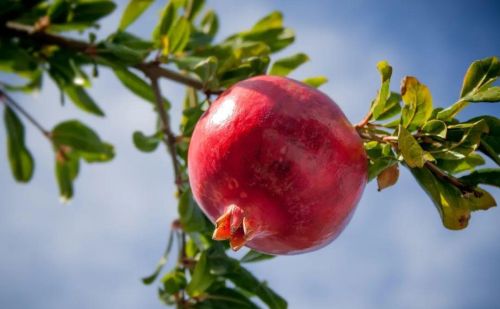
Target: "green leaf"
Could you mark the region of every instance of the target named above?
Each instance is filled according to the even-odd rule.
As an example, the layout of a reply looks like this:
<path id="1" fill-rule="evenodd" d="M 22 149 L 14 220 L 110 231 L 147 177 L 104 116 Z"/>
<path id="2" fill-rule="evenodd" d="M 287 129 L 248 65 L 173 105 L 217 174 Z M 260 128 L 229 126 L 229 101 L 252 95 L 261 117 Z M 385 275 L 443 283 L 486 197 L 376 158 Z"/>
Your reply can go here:
<path id="1" fill-rule="evenodd" d="M 495 186 L 500 188 L 500 169 L 496 168 L 486 168 L 484 169 L 477 170 L 468 175 L 461 177 L 460 181 L 472 186 L 476 186 L 479 184 L 483 184 Z"/>
<path id="2" fill-rule="evenodd" d="M 173 244 L 173 240 L 174 232 L 172 229 L 169 234 L 169 235 L 166 248 L 156 267 L 155 271 L 150 275 L 146 277 L 142 278 L 142 282 L 146 285 L 148 285 L 154 282 L 160 273 L 166 263 L 167 263 L 170 252 Z"/>
<path id="3" fill-rule="evenodd" d="M 274 255 L 270 255 L 258 252 L 254 250 L 251 250 L 247 252 L 240 260 L 241 263 L 249 263 L 262 261 L 271 259 L 275 257 Z"/>
<path id="4" fill-rule="evenodd" d="M 479 150 L 487 155 L 499 165 L 500 165 L 500 119 L 493 116 L 487 115 L 476 117 L 467 121 L 467 123 L 474 123 L 480 120 L 482 120 L 487 124 L 488 128 L 488 132 L 482 135 L 479 147 Z"/>
<path id="5" fill-rule="evenodd" d="M 432 104 L 432 97 L 430 91 L 425 85 L 420 83 L 415 77 L 408 76 L 403 79 L 401 87 L 401 93 L 404 104 L 401 121 L 402 126 L 410 131 L 412 131 L 420 127 L 430 118 L 433 109 Z"/>
<path id="6" fill-rule="evenodd" d="M 442 110 L 437 113 L 437 119 L 448 122 L 452 120 L 462 109 L 466 107 L 469 103 L 468 101 L 461 100 L 457 102 L 446 108 Z"/>
<path id="7" fill-rule="evenodd" d="M 150 51 L 139 50 L 123 45 L 118 44 L 108 41 L 98 43 L 96 53 L 101 57 L 105 59 L 109 62 L 115 65 L 112 66 L 114 67 L 131 66 L 136 65 L 142 62 L 146 58 Z"/>
<path id="8" fill-rule="evenodd" d="M 173 26 L 168 33 L 168 49 L 169 53 L 173 53 L 182 52 L 187 44 L 188 43 L 191 31 L 191 26 L 189 22 L 185 17 L 180 17 Z"/>
<path id="9" fill-rule="evenodd" d="M 132 92 L 143 99 L 154 104 L 156 103 L 156 98 L 152 90 L 151 86 L 138 76 L 134 73 L 124 68 L 117 68 L 113 70 L 115 74 L 122 84 L 126 87 Z M 170 103 L 167 99 L 163 98 L 164 104 L 167 108 L 170 108 Z"/>
<path id="10" fill-rule="evenodd" d="M 187 284 L 187 280 L 186 280 L 184 272 L 180 270 L 176 269 L 174 269 L 174 270 L 164 276 L 161 280 L 163 284 L 163 293 L 166 293 L 171 295 L 176 293 L 185 288 Z"/>
<path id="11" fill-rule="evenodd" d="M 158 146 L 162 139 L 162 134 L 160 133 L 152 134 L 154 135 L 148 136 L 144 135 L 143 133 L 139 131 L 135 131 L 133 134 L 133 142 L 136 148 L 144 152 L 153 152 Z"/>
<path id="12" fill-rule="evenodd" d="M 328 82 L 328 79 L 324 76 L 315 76 L 317 77 L 312 77 L 304 79 L 302 82 L 314 88 L 318 88 L 322 85 Z"/>
<path id="13" fill-rule="evenodd" d="M 400 126 L 399 129 L 398 142 L 398 146 L 401 153 L 404 159 L 408 166 L 412 168 L 417 167 L 423 167 L 426 161 L 431 161 L 433 160 L 432 156 L 428 153 L 424 151 L 417 141 L 411 134 L 411 133 L 402 126 Z"/>
<path id="14" fill-rule="evenodd" d="M 113 12 L 116 6 L 112 1 L 104 0 L 86 0 L 82 1 L 78 1 L 73 11 L 74 12 L 74 16 L 71 21 L 75 23 L 92 23 Z"/>
<path id="15" fill-rule="evenodd" d="M 29 182 L 32 177 L 34 169 L 34 161 L 32 156 L 25 144 L 25 136 L 24 127 L 21 121 L 12 109 L 6 106 L 4 112 L 4 120 L 7 136 L 7 153 L 10 165 L 11 171 L 16 181 L 21 182 Z"/>
<path id="16" fill-rule="evenodd" d="M 444 139 L 446 138 L 447 131 L 447 127 L 445 123 L 443 121 L 437 120 L 431 120 L 427 122 L 426 122 L 424 126 L 422 128 L 422 132 L 426 135 L 431 135 L 440 137 Z"/>
<path id="17" fill-rule="evenodd" d="M 70 200 L 74 195 L 73 182 L 76 178 L 79 172 L 79 158 L 70 152 L 65 153 L 61 150 L 56 153 L 55 172 L 56 178 L 58 185 L 60 194 L 60 198 L 62 202 L 66 202 Z"/>
<path id="18" fill-rule="evenodd" d="M 155 28 L 153 32 L 153 39 L 157 44 L 159 46 L 162 37 L 166 36 L 169 31 L 174 23 L 175 17 L 176 19 L 177 10 L 175 6 L 171 0 L 164 8 L 162 11 L 159 22 Z"/>
<path id="19" fill-rule="evenodd" d="M 486 85 L 491 85 L 500 75 L 500 63 L 497 57 L 490 57 L 475 61 L 471 64 L 466 73 L 464 78 L 460 95 L 461 98 L 470 97 L 477 93 L 480 89 Z"/>
<path id="20" fill-rule="evenodd" d="M 185 15 L 186 17 L 190 22 L 193 21 L 203 8 L 205 4 L 205 0 L 187 0 L 185 6 Z"/>
<path id="21" fill-rule="evenodd" d="M 108 143 L 103 142 L 102 146 L 103 150 L 100 152 L 78 152 L 78 155 L 88 163 L 103 162 L 107 162 L 113 159 L 115 155 L 114 146 Z"/>
<path id="22" fill-rule="evenodd" d="M 253 26 L 252 31 L 265 31 L 269 29 L 280 28 L 283 26 L 283 16 L 281 12 L 277 11 L 274 11 L 262 18 Z"/>
<path id="23" fill-rule="evenodd" d="M 271 75 L 286 76 L 296 69 L 305 62 L 309 61 L 309 57 L 303 53 L 298 53 L 278 60 L 273 64 L 269 73 Z"/>
<path id="24" fill-rule="evenodd" d="M 287 309 L 287 303 L 285 299 L 284 299 L 270 288 L 268 286 L 266 282 L 260 282 L 251 272 L 240 266 L 236 268 L 233 272 L 226 275 L 226 277 L 232 281 L 236 286 L 245 290 L 257 296 L 272 309 Z"/>
<path id="25" fill-rule="evenodd" d="M 447 139 L 436 149 L 431 149 L 429 150 L 436 158 L 452 160 L 461 159 L 465 157 L 477 149 L 481 141 L 482 134 L 488 133 L 488 127 L 485 120 L 481 119 L 472 123 L 463 123 L 455 125 L 449 125 L 448 128 Z"/>
<path id="26" fill-rule="evenodd" d="M 454 186 L 435 177 L 428 169 L 422 168 L 415 168 L 410 170 L 417 181 L 434 203 L 442 219 L 444 226 L 449 229 L 456 230 L 462 229 L 466 227 L 470 218 L 471 211 L 480 210 L 485 210 L 496 205 L 495 201 L 489 193 L 479 188 L 477 190 L 480 196 L 479 197 L 473 194 L 464 195 Z"/>
<path id="27" fill-rule="evenodd" d="M 479 91 L 471 95 L 465 97 L 464 100 L 466 100 L 472 102 L 496 102 L 500 101 L 500 86 L 495 86 L 491 87 L 487 87 L 487 88 L 483 90 L 479 90 Z"/>
<path id="28" fill-rule="evenodd" d="M 130 25 L 134 22 L 142 15 L 144 11 L 148 9 L 150 5 L 155 1 L 153 0 L 130 0 L 121 18 L 118 30 L 123 31 Z"/>
<path id="29" fill-rule="evenodd" d="M 376 119 L 377 120 L 379 121 L 389 119 L 395 116 L 401 112 L 401 106 L 400 104 L 401 100 L 401 96 L 397 93 L 393 92 L 391 92 L 385 103 L 383 110 L 380 112 Z"/>
<path id="30" fill-rule="evenodd" d="M 238 290 L 225 287 L 221 287 L 213 291 L 210 291 L 206 296 L 208 304 L 211 308 L 222 309 L 232 309 L 236 308 L 241 309 L 257 309 L 261 308 L 255 304 L 245 295 Z"/>
<path id="31" fill-rule="evenodd" d="M 380 115 L 386 110 L 386 103 L 389 97 L 390 93 L 390 79 L 392 75 L 392 68 L 387 61 L 381 61 L 377 63 L 377 68 L 381 76 L 382 84 L 372 107 L 372 113 L 373 119 L 377 120 Z"/>
<path id="32" fill-rule="evenodd" d="M 474 170 L 478 166 L 485 164 L 484 160 L 478 153 L 472 153 L 464 158 L 457 160 L 437 160 L 437 165 L 442 169 L 452 174 L 462 173 L 461 172 Z"/>
<path id="33" fill-rule="evenodd" d="M 218 61 L 216 57 L 211 56 L 199 62 L 199 63 L 194 66 L 193 71 L 199 76 L 203 83 L 205 88 L 210 89 L 214 89 L 218 87 L 218 82 L 216 76 L 218 65 Z"/>
<path id="34" fill-rule="evenodd" d="M 100 154 L 107 155 L 109 152 L 109 144 L 104 143 L 94 131 L 79 121 L 77 120 L 70 120 L 61 123 L 54 127 L 51 133 L 52 141 L 56 149 L 63 147 L 70 147 L 72 151 L 75 151 L 83 153 Z"/>
<path id="35" fill-rule="evenodd" d="M 218 31 L 219 27 L 219 21 L 216 13 L 212 10 L 208 10 L 203 18 L 201 22 L 201 30 L 210 37 L 214 37 Z"/>
<path id="36" fill-rule="evenodd" d="M 140 55 L 145 54 L 151 51 L 154 47 L 154 43 L 150 41 L 145 40 L 132 34 L 128 32 L 115 32 L 107 38 L 113 43 L 119 45 L 123 45 L 131 49 L 136 50 L 140 50 Z"/>
<path id="37" fill-rule="evenodd" d="M 72 86 L 68 86 L 64 88 L 64 91 L 68 97 L 69 97 L 76 106 L 82 110 L 98 116 L 104 116 L 103 112 L 95 102 L 81 86 L 74 85 Z"/>
<path id="38" fill-rule="evenodd" d="M 202 252 L 198 261 L 195 267 L 190 281 L 186 288 L 187 293 L 192 297 L 195 297 L 203 294 L 212 284 L 216 278 L 212 273 L 211 275 L 210 269 L 207 263 L 207 255 L 206 251 Z"/>
<path id="39" fill-rule="evenodd" d="M 199 207 L 194 200 L 192 194 L 191 190 L 187 190 L 182 193 L 179 199 L 179 203 L 178 210 L 180 216 L 180 220 L 182 227 L 185 232 L 200 232 L 204 231 L 207 227 L 207 221 L 204 215 L 201 211 Z"/>

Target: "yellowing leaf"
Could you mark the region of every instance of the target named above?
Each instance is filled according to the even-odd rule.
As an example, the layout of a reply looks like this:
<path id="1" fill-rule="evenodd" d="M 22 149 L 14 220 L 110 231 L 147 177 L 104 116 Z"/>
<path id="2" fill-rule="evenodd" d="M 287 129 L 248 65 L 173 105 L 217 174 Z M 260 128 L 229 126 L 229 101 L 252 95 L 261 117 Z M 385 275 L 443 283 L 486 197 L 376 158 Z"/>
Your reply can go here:
<path id="1" fill-rule="evenodd" d="M 403 79 L 401 86 L 401 93 L 404 104 L 402 115 L 402 126 L 412 131 L 422 126 L 431 116 L 433 107 L 431 94 L 429 90 L 425 85 L 420 83 L 415 77 L 408 76 Z"/>
<path id="2" fill-rule="evenodd" d="M 401 126 L 399 128 L 398 143 L 398 147 L 405 161 L 410 168 L 419 167 L 423 167 L 426 161 L 430 161 L 433 160 L 432 156 L 428 153 L 424 151 L 417 141 L 411 134 L 408 130 Z"/>

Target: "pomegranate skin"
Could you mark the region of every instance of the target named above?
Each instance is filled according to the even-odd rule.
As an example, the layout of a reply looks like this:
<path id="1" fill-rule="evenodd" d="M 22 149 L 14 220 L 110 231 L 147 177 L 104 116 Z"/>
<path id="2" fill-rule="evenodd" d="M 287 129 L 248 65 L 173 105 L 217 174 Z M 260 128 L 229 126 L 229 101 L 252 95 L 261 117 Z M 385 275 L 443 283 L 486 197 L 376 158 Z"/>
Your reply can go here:
<path id="1" fill-rule="evenodd" d="M 217 226 L 213 239 L 230 239 L 233 250 L 245 245 L 258 251 L 271 254 L 297 254 L 321 248 L 335 239 L 348 223 L 367 183 L 367 160 L 360 137 L 337 105 L 325 94 L 300 82 L 288 78 L 273 76 L 259 76 L 238 83 L 227 90 L 215 101 L 199 120 L 193 133 L 188 154 L 188 169 L 193 195 L 204 212 Z"/>

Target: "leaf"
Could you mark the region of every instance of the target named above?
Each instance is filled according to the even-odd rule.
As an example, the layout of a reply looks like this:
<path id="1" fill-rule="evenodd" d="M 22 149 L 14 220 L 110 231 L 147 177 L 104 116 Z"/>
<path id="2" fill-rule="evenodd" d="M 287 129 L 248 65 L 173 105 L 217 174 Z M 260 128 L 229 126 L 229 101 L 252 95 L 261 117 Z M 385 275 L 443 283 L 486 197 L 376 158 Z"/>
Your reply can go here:
<path id="1" fill-rule="evenodd" d="M 270 75 L 285 76 L 289 74 L 297 68 L 302 64 L 309 61 L 309 57 L 303 53 L 298 53 L 278 60 L 273 64 L 269 73 Z"/>
<path id="2" fill-rule="evenodd" d="M 401 86 L 401 94 L 404 104 L 402 112 L 401 124 L 404 128 L 408 128 L 410 132 L 421 126 L 430 118 L 433 109 L 432 104 L 432 97 L 430 91 L 425 85 L 420 83 L 415 77 L 408 76 L 403 79 Z"/>
<path id="3" fill-rule="evenodd" d="M 468 101 L 461 100 L 457 102 L 446 108 L 442 110 L 437 113 L 437 119 L 448 122 L 452 120 L 462 109 L 466 107 L 469 103 Z"/>
<path id="4" fill-rule="evenodd" d="M 476 186 L 479 184 L 483 184 L 495 186 L 500 188 L 500 169 L 496 168 L 487 168 L 483 169 L 477 170 L 468 175 L 462 176 L 460 179 L 462 182 L 472 186 Z"/>
<path id="5" fill-rule="evenodd" d="M 178 211 L 180 216 L 180 220 L 182 227 L 185 232 L 200 232 L 204 231 L 207 227 L 207 221 L 204 215 L 201 211 L 196 203 L 193 198 L 191 190 L 187 190 L 182 193 L 179 199 Z"/>
<path id="6" fill-rule="evenodd" d="M 125 45 L 119 44 L 114 43 L 109 41 L 98 43 L 96 53 L 101 57 L 105 59 L 112 64 L 112 67 L 133 66 L 138 64 L 142 62 L 146 58 L 149 53 L 149 51 L 140 50 L 129 47 Z"/>
<path id="7" fill-rule="evenodd" d="M 218 61 L 216 57 L 211 56 L 201 61 L 194 66 L 193 71 L 199 76 L 203 83 L 205 88 L 214 89 L 218 87 L 218 82 L 216 78 L 217 69 L 218 65 Z"/>
<path id="8" fill-rule="evenodd" d="M 117 68 L 113 70 L 115 74 L 122 84 L 135 94 L 145 100 L 154 104 L 156 103 L 156 98 L 154 94 L 150 85 L 148 84 L 134 73 L 124 68 Z M 163 98 L 163 102 L 166 107 L 170 109 L 170 103 L 167 99 Z"/>
<path id="9" fill-rule="evenodd" d="M 162 135 L 161 133 L 157 133 L 150 136 L 147 136 L 143 134 L 143 133 L 139 131 L 135 131 L 133 134 L 133 142 L 136 148 L 144 152 L 153 152 L 158 146 L 162 139 Z"/>
<path id="10" fill-rule="evenodd" d="M 189 40 L 190 35 L 191 31 L 191 26 L 189 22 L 185 17 L 181 17 L 176 22 L 171 28 L 168 33 L 168 37 L 169 47 L 168 49 L 169 53 L 175 53 L 183 51 Z"/>
<path id="11" fill-rule="evenodd" d="M 112 1 L 106 0 L 86 0 L 84 1 L 78 1 L 73 11 L 74 15 L 71 22 L 76 23 L 93 23 L 105 16 L 106 16 L 113 12 L 116 6 Z"/>
<path id="12" fill-rule="evenodd" d="M 287 301 L 267 286 L 267 282 L 260 282 L 251 272 L 240 266 L 236 268 L 231 272 L 225 275 L 228 279 L 232 281 L 236 286 L 245 290 L 257 296 L 272 309 L 287 309 Z"/>
<path id="13" fill-rule="evenodd" d="M 445 123 L 443 121 L 437 120 L 431 120 L 427 122 L 426 122 L 424 126 L 422 128 L 422 132 L 426 135 L 432 135 L 440 137 L 444 139 L 446 138 L 447 131 L 447 127 Z"/>
<path id="14" fill-rule="evenodd" d="M 216 13 L 212 10 L 208 10 L 203 18 L 201 22 L 201 30 L 210 37 L 214 37 L 218 31 L 219 27 L 219 21 Z"/>
<path id="15" fill-rule="evenodd" d="M 386 144 L 382 144 L 375 141 L 372 141 L 364 144 L 365 150 L 369 158 L 368 175 L 368 181 L 372 180 L 383 171 L 394 164 L 398 162 L 393 153 L 390 145 Z"/>
<path id="16" fill-rule="evenodd" d="M 394 185 L 397 181 L 399 177 L 399 169 L 398 164 L 393 164 L 387 168 L 377 175 L 378 192 L 386 188 Z"/>
<path id="17" fill-rule="evenodd" d="M 480 145 L 478 149 L 487 155 L 499 165 L 500 165 L 500 119 L 493 116 L 482 116 L 476 117 L 467 121 L 469 123 L 474 123 L 482 119 L 486 124 L 488 128 L 488 132 L 481 135 Z"/>
<path id="18" fill-rule="evenodd" d="M 472 153 L 464 158 L 456 160 L 437 160 L 437 165 L 442 169 L 452 174 L 462 173 L 461 172 L 474 170 L 478 166 L 485 164 L 484 160 L 478 153 Z"/>
<path id="19" fill-rule="evenodd" d="M 198 261 L 195 267 L 190 281 L 186 288 L 187 293 L 192 297 L 198 296 L 202 294 L 212 285 L 216 278 L 213 274 L 210 273 L 210 270 L 207 264 L 207 255 L 206 251 L 202 252 Z"/>
<path id="20" fill-rule="evenodd" d="M 163 266 L 167 263 L 168 259 L 173 243 L 173 237 L 174 233 L 172 229 L 169 234 L 169 235 L 166 248 L 156 267 L 155 271 L 150 275 L 146 277 L 142 278 L 142 282 L 146 285 L 148 285 L 154 282 L 160 273 L 163 268 Z"/>
<path id="21" fill-rule="evenodd" d="M 469 96 L 467 96 L 463 99 L 471 102 L 496 102 L 500 101 L 500 86 L 493 86 L 481 91 L 481 90 L 474 94 Z"/>
<path id="22" fill-rule="evenodd" d="M 322 85 L 328 82 L 328 79 L 324 76 L 315 76 L 317 77 L 312 77 L 304 79 L 302 82 L 314 88 L 318 88 Z"/>
<path id="23" fill-rule="evenodd" d="M 33 176 L 34 166 L 34 161 L 32 156 L 25 144 L 25 133 L 23 124 L 13 110 L 6 106 L 4 112 L 4 120 L 7 136 L 7 148 L 6 146 L 11 171 L 16 181 L 21 182 L 29 182 Z"/>
<path id="24" fill-rule="evenodd" d="M 69 201 L 74 195 L 73 182 L 76 178 L 79 172 L 79 161 L 78 157 L 70 153 L 69 152 L 65 154 L 61 151 L 56 152 L 55 173 L 59 189 L 61 202 L 65 203 Z"/>
<path id="25" fill-rule="evenodd" d="M 104 143 L 94 131 L 79 121 L 77 120 L 70 120 L 61 123 L 54 127 L 51 133 L 52 142 L 57 149 L 64 147 L 70 147 L 72 151 L 76 151 L 84 153 L 103 154 L 109 154 L 109 144 Z"/>
<path id="26" fill-rule="evenodd" d="M 130 25 L 134 22 L 142 15 L 144 11 L 148 9 L 150 5 L 155 1 L 153 0 L 130 0 L 121 18 L 118 30 L 123 31 Z"/>
<path id="27" fill-rule="evenodd" d="M 205 296 L 208 300 L 203 303 L 208 304 L 210 306 L 214 306 L 210 308 L 223 309 L 232 309 L 236 308 L 241 309 L 257 309 L 261 308 L 255 304 L 245 295 L 239 291 L 235 289 L 224 287 L 222 287 L 210 292 Z"/>
<path id="28" fill-rule="evenodd" d="M 455 125 L 449 125 L 448 128 L 447 139 L 444 141 L 442 146 L 435 150 L 431 149 L 430 151 L 434 157 L 441 159 L 446 159 L 451 160 L 464 158 L 477 149 L 481 141 L 481 136 L 486 133 L 488 133 L 488 126 L 484 120 L 481 119 L 473 123 L 463 123 Z"/>
<path id="29" fill-rule="evenodd" d="M 466 73 L 464 78 L 460 95 L 461 98 L 470 97 L 477 93 L 483 86 L 492 84 L 500 75 L 500 63 L 497 57 L 490 57 L 475 61 L 471 64 Z"/>
<path id="30" fill-rule="evenodd" d="M 172 0 L 164 8 L 162 11 L 159 22 L 156 26 L 153 32 L 153 39 L 159 47 L 159 43 L 162 37 L 167 35 L 173 24 L 176 17 L 176 12 L 177 10 Z"/>
<path id="31" fill-rule="evenodd" d="M 389 119 L 393 117 L 401 112 L 401 106 L 400 104 L 401 100 L 401 96 L 395 92 L 391 92 L 385 103 L 384 107 L 377 117 L 376 120 L 380 121 L 383 120 Z"/>
<path id="32" fill-rule="evenodd" d="M 253 26 L 252 31 L 265 31 L 269 29 L 277 28 L 281 28 L 283 25 L 283 16 L 281 12 L 277 11 L 274 11 L 262 18 Z"/>
<path id="33" fill-rule="evenodd" d="M 64 91 L 76 106 L 82 110 L 98 116 L 104 116 L 103 112 L 95 102 L 81 86 L 68 86 L 64 88 Z"/>
<path id="34" fill-rule="evenodd" d="M 131 49 L 140 50 L 141 55 L 150 52 L 154 47 L 154 43 L 150 41 L 145 40 L 132 34 L 128 32 L 115 32 L 107 38 L 113 43 L 119 45 L 123 45 Z"/>
<path id="35" fill-rule="evenodd" d="M 454 230 L 464 229 L 468 224 L 472 211 L 479 210 L 485 210 L 496 205 L 495 201 L 489 193 L 477 187 L 477 189 L 481 196 L 478 197 L 473 194 L 465 196 L 454 186 L 435 177 L 428 169 L 422 168 L 413 168 L 411 171 L 416 180 L 432 200 L 437 208 L 445 227 Z"/>
<path id="36" fill-rule="evenodd" d="M 161 280 L 163 284 L 163 288 L 162 293 L 170 294 L 170 295 L 174 294 L 178 292 L 186 287 L 187 283 L 184 272 L 180 270 L 176 269 L 173 270 L 173 271 L 165 275 Z"/>
<path id="37" fill-rule="evenodd" d="M 240 260 L 241 263 L 249 263 L 262 261 L 271 259 L 275 257 L 274 255 L 265 254 L 254 250 L 249 250 Z"/>
<path id="38" fill-rule="evenodd" d="M 428 153 L 424 151 L 415 138 L 401 125 L 399 128 L 398 142 L 398 146 L 404 159 L 408 166 L 412 168 L 417 167 L 423 167 L 426 161 L 433 160 L 432 156 Z"/>
<path id="39" fill-rule="evenodd" d="M 249 42 L 262 42 L 269 46 L 271 52 L 276 52 L 286 47 L 295 41 L 295 34 L 291 29 L 283 27 L 283 22 L 282 13 L 275 11 L 258 21 L 251 30 L 239 33 L 230 37 L 225 41 L 229 42 L 238 39 Z"/>
<path id="40" fill-rule="evenodd" d="M 377 63 L 377 68 L 381 76 L 382 84 L 372 107 L 372 113 L 373 119 L 377 120 L 380 115 L 386 110 L 386 106 L 385 106 L 390 94 L 390 79 L 392 75 L 392 68 L 387 61 L 381 61 Z"/>

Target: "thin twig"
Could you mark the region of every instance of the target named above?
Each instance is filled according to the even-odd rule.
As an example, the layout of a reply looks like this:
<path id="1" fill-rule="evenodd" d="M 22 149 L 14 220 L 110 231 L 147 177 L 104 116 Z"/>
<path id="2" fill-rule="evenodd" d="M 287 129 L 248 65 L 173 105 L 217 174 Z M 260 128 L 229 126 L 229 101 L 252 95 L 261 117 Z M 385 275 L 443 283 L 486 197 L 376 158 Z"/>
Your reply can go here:
<path id="1" fill-rule="evenodd" d="M 476 196 L 480 196 L 481 192 L 477 191 L 475 188 L 465 184 L 453 176 L 448 174 L 440 169 L 440 168 L 433 163 L 429 161 L 426 161 L 424 165 L 427 169 L 431 171 L 434 175 L 442 180 L 447 182 L 451 184 L 461 191 L 462 194 L 472 193 Z"/>
<path id="2" fill-rule="evenodd" d="M 176 138 L 174 134 L 171 129 L 170 120 L 168 113 L 167 113 L 163 104 L 163 100 L 157 77 L 155 76 L 149 76 L 151 80 L 151 84 L 153 92 L 154 92 L 157 111 L 159 115 L 162 126 L 162 129 L 164 137 L 163 140 L 170 155 L 171 156 L 176 184 L 178 187 L 182 180 L 181 177 L 180 167 L 179 163 L 177 159 L 176 146 Z"/>
<path id="3" fill-rule="evenodd" d="M 32 116 L 20 105 L 11 98 L 6 92 L 1 89 L 0 90 L 0 99 L 4 104 L 20 113 L 34 126 L 46 137 L 50 140 L 51 140 L 51 136 L 49 131 L 47 130 Z"/>

